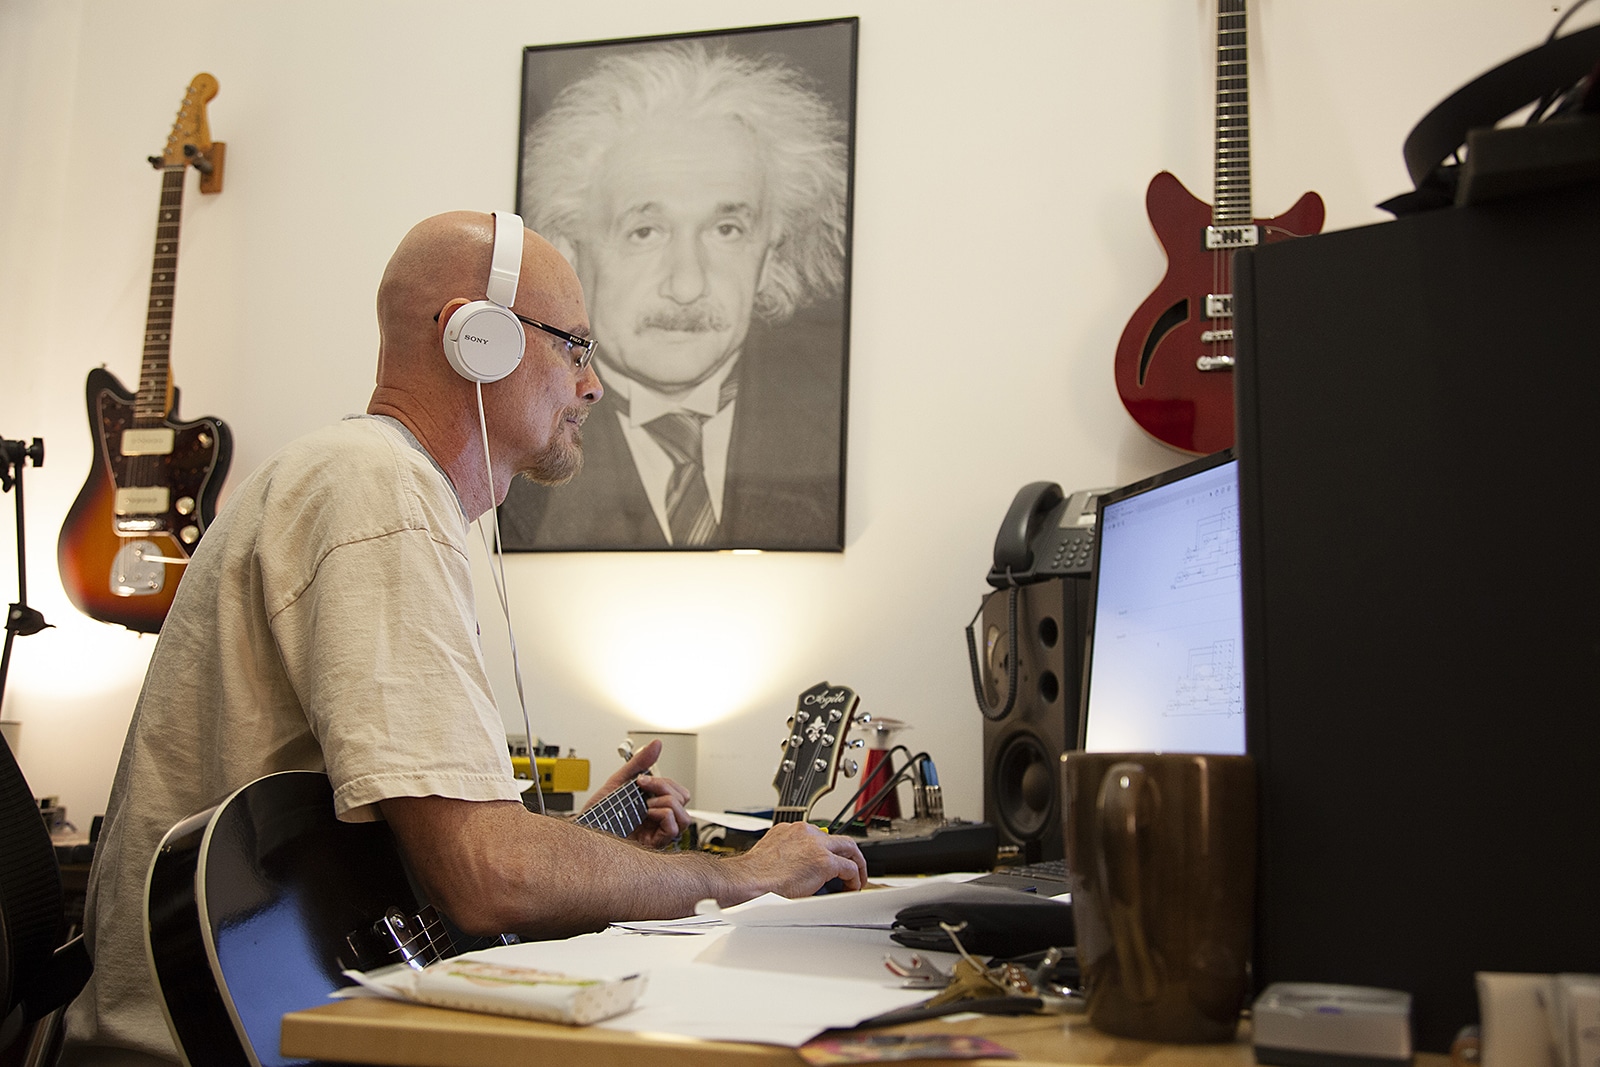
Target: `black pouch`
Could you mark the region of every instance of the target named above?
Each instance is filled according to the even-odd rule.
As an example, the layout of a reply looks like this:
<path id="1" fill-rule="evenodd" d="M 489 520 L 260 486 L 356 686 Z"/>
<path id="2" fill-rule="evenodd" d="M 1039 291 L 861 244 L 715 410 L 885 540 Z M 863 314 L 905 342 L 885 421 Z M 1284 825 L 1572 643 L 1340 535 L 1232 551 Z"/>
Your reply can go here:
<path id="1" fill-rule="evenodd" d="M 1065 947 L 1075 945 L 1072 906 L 1067 902 L 1006 890 L 1006 895 L 1017 899 L 937 902 L 910 906 L 897 913 L 891 939 L 905 946 L 926 951 L 959 951 L 940 923 L 956 926 L 967 924 L 958 933 L 962 947 L 975 956 L 1013 957 L 1054 947 Z"/>

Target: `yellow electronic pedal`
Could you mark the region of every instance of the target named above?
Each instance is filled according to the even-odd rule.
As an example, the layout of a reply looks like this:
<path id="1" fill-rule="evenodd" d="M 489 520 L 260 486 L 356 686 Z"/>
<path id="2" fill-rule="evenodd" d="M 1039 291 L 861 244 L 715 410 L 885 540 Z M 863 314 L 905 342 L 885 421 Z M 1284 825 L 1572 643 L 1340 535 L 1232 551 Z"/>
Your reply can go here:
<path id="1" fill-rule="evenodd" d="M 580 792 L 590 789 L 589 760 L 570 757 L 539 757 L 537 761 L 540 789 L 545 792 Z M 515 778 L 527 780 L 531 778 L 529 757 L 514 755 L 511 759 Z"/>

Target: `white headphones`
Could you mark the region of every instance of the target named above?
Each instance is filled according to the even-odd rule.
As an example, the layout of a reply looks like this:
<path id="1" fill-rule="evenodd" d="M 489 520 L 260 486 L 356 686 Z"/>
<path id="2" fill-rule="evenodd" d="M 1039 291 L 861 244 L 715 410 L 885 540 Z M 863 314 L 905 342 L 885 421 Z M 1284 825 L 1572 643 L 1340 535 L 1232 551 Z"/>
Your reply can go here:
<path id="1" fill-rule="evenodd" d="M 520 273 L 524 228 L 520 215 L 504 212 L 494 212 L 495 230 L 492 259 L 485 300 L 472 301 L 456 309 L 447 320 L 443 337 L 444 353 L 451 366 L 464 378 L 479 383 L 495 382 L 509 375 L 520 363 L 525 345 L 524 326 L 509 309 L 514 302 Z"/>

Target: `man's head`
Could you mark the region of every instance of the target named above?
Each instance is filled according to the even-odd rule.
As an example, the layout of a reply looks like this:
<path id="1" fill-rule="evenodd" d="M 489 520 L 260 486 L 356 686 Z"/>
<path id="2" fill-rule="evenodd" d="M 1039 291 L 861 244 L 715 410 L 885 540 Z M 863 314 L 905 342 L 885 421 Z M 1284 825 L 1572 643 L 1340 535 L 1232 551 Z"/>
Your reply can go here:
<path id="1" fill-rule="evenodd" d="M 377 302 L 380 336 L 377 387 L 368 411 L 394 415 L 406 423 L 447 471 L 466 501 L 465 483 L 486 479 L 475 384 L 460 375 L 446 358 L 442 337 L 451 315 L 463 305 L 486 298 L 494 236 L 493 218 L 478 212 L 451 212 L 424 220 L 409 231 L 392 256 L 379 287 Z M 578 368 L 566 342 L 546 331 L 528 325 L 523 358 L 510 375 L 482 386 L 483 409 L 496 471 L 491 494 L 482 506 L 500 501 L 513 472 L 554 484 L 569 479 L 581 466 L 581 425 L 601 390 L 592 368 Z M 581 289 L 572 268 L 548 242 L 532 232 L 522 231 L 522 261 L 512 312 L 582 337 L 590 332 Z"/>
<path id="2" fill-rule="evenodd" d="M 741 349 L 752 318 L 780 323 L 803 304 L 838 291 L 843 276 L 847 159 L 842 127 L 826 103 L 783 64 L 709 51 L 697 41 L 609 57 L 564 91 L 530 131 L 524 147 L 522 207 L 534 228 L 547 235 L 574 262 L 587 294 L 603 358 L 632 377 L 670 391 L 702 381 Z"/>

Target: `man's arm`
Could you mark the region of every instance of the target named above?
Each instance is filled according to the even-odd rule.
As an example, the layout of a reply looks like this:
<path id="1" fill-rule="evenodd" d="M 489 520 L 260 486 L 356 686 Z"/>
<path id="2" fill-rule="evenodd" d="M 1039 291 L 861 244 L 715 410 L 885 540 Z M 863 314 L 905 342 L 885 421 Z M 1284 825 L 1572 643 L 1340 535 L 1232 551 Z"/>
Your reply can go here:
<path id="1" fill-rule="evenodd" d="M 852 890 L 866 884 L 866 863 L 849 837 L 828 835 L 805 823 L 776 824 L 749 852 L 725 859 L 703 853 L 657 853 L 609 835 L 528 811 L 515 801 L 468 801 L 431 796 L 386 799 L 380 804 L 428 898 L 466 933 L 479 935 L 509 932 L 547 938 L 600 929 L 610 921 L 673 918 L 691 914 L 698 899 L 713 898 L 726 907 L 770 891 L 793 897 L 809 895 L 835 877 Z"/>

